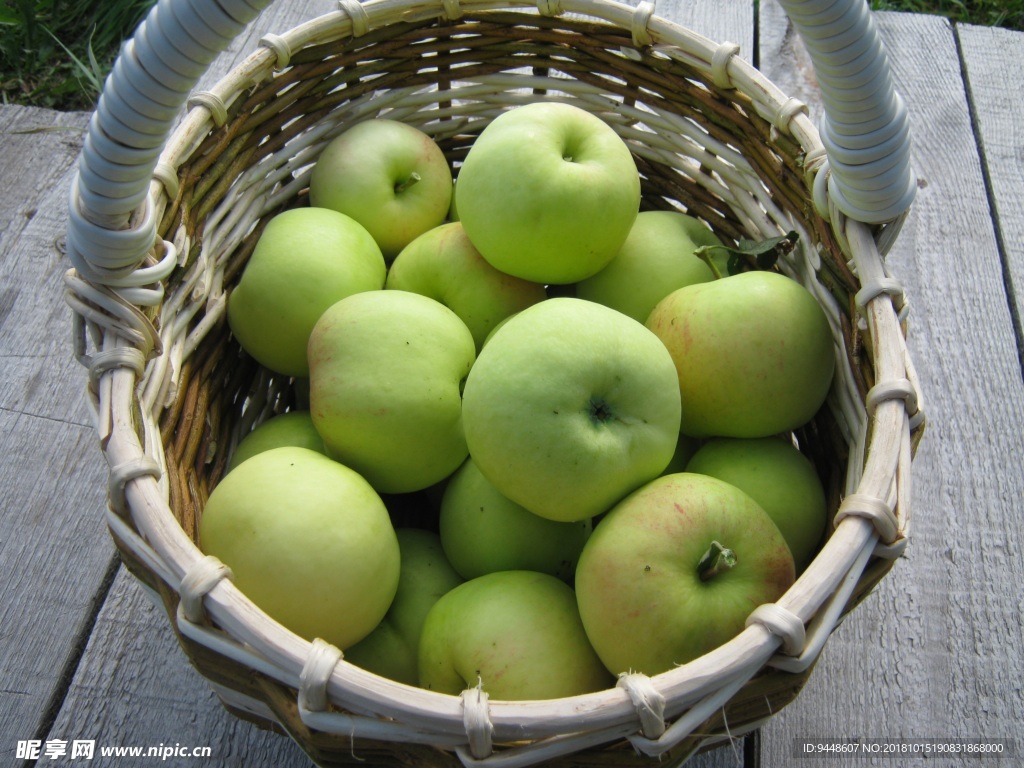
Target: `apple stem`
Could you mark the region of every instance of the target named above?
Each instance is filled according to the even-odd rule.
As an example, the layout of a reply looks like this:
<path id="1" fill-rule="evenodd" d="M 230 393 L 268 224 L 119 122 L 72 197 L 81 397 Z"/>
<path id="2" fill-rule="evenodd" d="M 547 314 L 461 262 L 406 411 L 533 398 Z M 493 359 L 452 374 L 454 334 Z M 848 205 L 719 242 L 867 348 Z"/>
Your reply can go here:
<path id="1" fill-rule="evenodd" d="M 723 246 L 708 245 L 699 247 L 694 251 L 694 255 L 701 259 L 710 269 L 715 279 L 722 279 L 723 276 L 710 255 L 711 250 Z"/>
<path id="2" fill-rule="evenodd" d="M 702 581 L 708 581 L 717 575 L 734 567 L 737 562 L 735 553 L 717 541 L 712 541 L 708 550 L 701 558 L 697 566 L 698 574 Z"/>
<path id="3" fill-rule="evenodd" d="M 396 194 L 400 194 L 421 180 L 421 176 L 417 172 L 413 171 L 407 179 L 396 184 L 394 190 Z"/>

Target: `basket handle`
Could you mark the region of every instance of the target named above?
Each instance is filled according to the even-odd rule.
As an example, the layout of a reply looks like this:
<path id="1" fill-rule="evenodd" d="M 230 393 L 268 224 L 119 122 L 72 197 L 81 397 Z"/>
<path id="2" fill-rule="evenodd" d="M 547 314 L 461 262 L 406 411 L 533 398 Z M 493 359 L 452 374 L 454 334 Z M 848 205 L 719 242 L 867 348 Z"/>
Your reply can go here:
<path id="1" fill-rule="evenodd" d="M 162 150 L 190 94 L 212 61 L 273 0 L 159 0 L 122 50 L 108 78 L 91 121 L 70 193 L 67 254 L 81 278 L 118 289 L 154 285 L 163 270 L 140 267 L 156 243 L 156 224 L 147 203 L 147 193 Z M 820 130 L 829 165 L 818 172 L 836 208 L 848 217 L 868 224 L 884 224 L 900 218 L 909 209 L 917 184 L 910 167 L 910 142 L 907 112 L 893 85 L 888 61 L 866 0 L 779 0 L 806 44 L 821 85 L 825 114 Z M 361 11 L 357 0 L 338 0 L 344 10 Z"/>
<path id="2" fill-rule="evenodd" d="M 152 270 L 137 270 L 156 243 L 156 224 L 147 204 L 148 189 L 161 153 L 187 99 L 213 60 L 247 27 L 272 0 L 159 0 L 123 47 L 105 83 L 90 123 L 70 193 L 66 252 L 78 274 L 92 282 L 115 287 L 137 287 L 155 282 Z"/>
<path id="3" fill-rule="evenodd" d="M 834 205 L 847 217 L 866 224 L 884 224 L 900 218 L 909 208 L 916 193 L 917 181 L 911 167 L 910 126 L 906 107 L 894 86 L 887 53 L 881 40 L 867 0 L 778 0 L 804 42 L 817 76 L 822 96 L 824 114 L 819 125 L 819 133 L 828 158 L 828 192 Z"/>

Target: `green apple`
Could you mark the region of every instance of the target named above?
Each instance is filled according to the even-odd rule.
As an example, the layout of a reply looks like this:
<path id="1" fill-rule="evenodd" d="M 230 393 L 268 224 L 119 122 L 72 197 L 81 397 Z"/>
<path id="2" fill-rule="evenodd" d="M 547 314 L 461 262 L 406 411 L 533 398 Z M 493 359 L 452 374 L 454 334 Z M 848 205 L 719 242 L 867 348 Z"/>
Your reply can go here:
<path id="1" fill-rule="evenodd" d="M 628 146 L 608 124 L 582 108 L 563 103 L 537 102 L 509 109 L 486 126 L 474 142 L 460 169 L 455 191 L 458 213 L 469 237 L 486 260 L 503 272 L 538 283 L 572 283 L 598 272 L 615 256 L 628 234 L 640 207 L 640 177 Z"/>
<path id="2" fill-rule="evenodd" d="M 463 581 L 446 559 L 437 533 L 421 528 L 397 528 L 396 532 L 401 554 L 401 567 L 397 590 L 390 607 L 380 624 L 365 638 L 345 651 L 346 660 L 376 674 L 413 686 L 418 685 L 418 653 L 419 641 L 426 615 L 438 599 Z"/>
<path id="3" fill-rule="evenodd" d="M 309 192 L 311 204 L 343 212 L 363 224 L 379 245 L 387 261 L 392 260 L 413 238 L 445 221 L 450 207 L 453 183 L 451 169 L 441 149 L 431 137 L 413 125 L 383 118 L 375 118 L 356 123 L 332 140 L 324 149 L 315 164 L 311 175 Z"/>
<path id="4" fill-rule="evenodd" d="M 447 484 L 440 508 L 439 527 L 441 542 L 448 560 L 459 574 L 468 579 L 496 571 L 513 570 L 532 570 L 547 573 L 566 581 L 571 581 L 580 552 L 591 530 L 591 521 L 559 522 L 538 516 L 500 494 L 482 474 L 470 457 L 456 472 Z"/>
<path id="5" fill-rule="evenodd" d="M 410 292 L 384 289 L 349 296 L 326 310 L 313 329 L 309 342 L 311 416 L 330 456 L 360 472 L 379 493 L 409 493 L 438 483 L 460 466 L 468 454 L 463 428 L 461 386 L 475 359 L 475 343 L 469 330 L 454 312 L 433 299 Z"/>
<path id="6" fill-rule="evenodd" d="M 708 441 L 693 455 L 687 465 L 686 471 L 712 476 L 736 486 L 752 497 L 769 515 L 780 529 L 792 553 L 799 573 L 805 568 L 819 548 L 827 520 L 826 495 L 820 478 L 812 462 L 787 438 L 717 438 Z"/>
<path id="7" fill-rule="evenodd" d="M 590 646 L 582 626 L 572 589 L 554 576 L 533 571 L 498 571 L 466 581 L 440 598 L 427 615 L 419 642 L 420 687 L 452 695 L 481 685 L 493 700 L 535 700 L 566 697 L 606 689 L 614 682 Z"/>
<path id="8" fill-rule="evenodd" d="M 227 471 L 231 471 L 245 460 L 272 448 L 290 446 L 307 448 L 326 455 L 326 451 L 322 439 L 316 430 L 309 412 L 305 410 L 298 410 L 281 413 L 268 418 L 240 440 L 229 460 Z"/>
<path id="9" fill-rule="evenodd" d="M 338 300 L 357 292 L 382 289 L 386 278 L 386 266 L 380 250 L 368 232 L 353 219 L 338 212 L 315 208 L 298 208 L 279 213 L 270 220 L 261 234 L 238 283 L 229 295 L 227 309 L 228 324 L 239 343 L 256 361 L 276 372 L 289 376 L 304 377 L 308 375 L 306 348 L 309 335 L 320 314 Z"/>
<path id="10" fill-rule="evenodd" d="M 526 307 L 546 299 L 546 293 L 543 285 L 520 279 L 499 271 L 484 260 L 466 235 L 461 222 L 449 222 L 421 234 L 401 251 L 390 267 L 385 287 L 419 293 L 439 301 L 454 311 L 469 328 L 479 349 L 490 332 L 501 320 Z"/>
<path id="11" fill-rule="evenodd" d="M 463 399 L 463 420 L 468 449 L 481 473 L 494 485 L 498 492 L 537 515 L 562 522 L 580 521 L 604 512 L 629 492 L 662 472 L 672 457 L 678 442 L 680 407 L 674 364 L 664 345 L 641 324 L 616 310 L 576 298 L 552 298 L 520 311 L 499 328 L 484 346 L 466 380 Z"/>
<path id="12" fill-rule="evenodd" d="M 699 246 L 722 245 L 710 228 L 698 219 L 678 211 L 651 210 L 639 213 L 624 244 L 615 257 L 603 270 L 576 284 L 576 296 L 612 307 L 643 323 L 660 300 L 677 288 L 714 279 L 714 274 L 705 262 L 693 253 Z"/>
<path id="13" fill-rule="evenodd" d="M 608 670 L 615 674 L 632 671 L 654 676 L 699 657 L 735 637 L 744 629 L 746 619 L 757 606 L 777 600 L 792 584 L 795 577 L 793 560 L 781 533 L 764 510 L 744 492 L 716 478 L 687 473 L 658 477 L 620 502 L 596 526 L 584 549 L 576 572 L 575 589 L 581 617 L 589 639 Z"/>
<path id="14" fill-rule="evenodd" d="M 241 463 L 214 488 L 207 501 L 199 525 L 199 546 L 204 553 L 217 557 L 231 569 L 233 582 L 253 603 L 275 620 L 306 640 L 321 638 L 343 650 L 366 637 L 384 617 L 397 591 L 400 569 L 399 545 L 384 504 L 369 484 L 356 472 L 311 449 L 287 446 L 267 450 Z"/>
<path id="15" fill-rule="evenodd" d="M 682 403 L 681 432 L 694 437 L 762 437 L 787 432 L 808 422 L 823 404 L 829 390 L 835 366 L 835 349 L 829 321 L 814 296 L 799 283 L 780 273 L 753 271 L 680 288 L 666 296 L 653 310 L 646 324 L 663 342 L 675 361 Z"/>

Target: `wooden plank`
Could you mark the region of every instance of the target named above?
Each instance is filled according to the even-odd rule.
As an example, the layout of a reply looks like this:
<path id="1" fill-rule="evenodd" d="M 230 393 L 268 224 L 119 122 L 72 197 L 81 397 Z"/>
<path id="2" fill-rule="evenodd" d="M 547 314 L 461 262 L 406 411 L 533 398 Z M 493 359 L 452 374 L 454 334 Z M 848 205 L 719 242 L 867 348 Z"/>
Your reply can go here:
<path id="1" fill-rule="evenodd" d="M 67 190 L 89 118 L 88 113 L 61 113 L 35 108 L 4 106 L 0 108 L 0 134 L 3 138 L 3 150 L 0 154 L 0 173 L 5 180 L 22 180 L 0 187 L 0 302 L 0 352 L 3 362 L 3 374 L 0 378 L 0 408 L 83 424 L 89 423 L 82 401 L 83 370 L 72 357 L 70 311 L 63 300 L 62 276 L 68 265 L 57 245 L 65 230 Z"/>
<path id="2" fill-rule="evenodd" d="M 715 42 L 721 43 L 732 42 L 740 45 L 739 55 L 749 61 L 753 61 L 754 53 L 754 12 L 751 0 L 720 0 L 714 3 L 700 2 L 689 2 L 685 0 L 660 0 L 655 6 L 657 14 L 675 23 L 685 27 Z M 628 0 L 631 4 L 636 5 L 638 0 Z"/>
<path id="3" fill-rule="evenodd" d="M 1019 736 L 1023 707 L 1018 683 L 1024 673 L 1024 650 L 1020 628 L 1020 581 L 1024 571 L 1019 509 L 1024 483 L 1024 444 L 1019 427 L 1024 419 L 1024 394 L 1001 268 L 951 25 L 939 17 L 883 13 L 877 16 L 893 65 L 896 84 L 911 110 L 915 140 L 914 164 L 920 187 L 913 211 L 887 261 L 911 297 L 911 351 L 920 375 L 929 427 L 914 464 L 913 524 L 909 549 L 881 585 L 832 636 L 805 691 L 765 729 L 764 765 L 790 765 L 794 737 L 929 738 L 1005 738 Z M 778 71 L 783 56 L 762 44 L 762 69 Z M 784 31 L 769 34 L 762 14 L 762 41 L 788 39 Z M 800 761 L 800 765 L 837 765 L 833 758 Z M 796 76 L 769 72 L 773 80 Z M 813 84 L 804 82 L 805 93 L 813 94 Z M 760 5 L 769 12 L 775 0 Z"/>
<path id="4" fill-rule="evenodd" d="M 65 264 L 54 242 L 64 229 L 67 185 L 89 115 L 3 105 L 0 109 L 0 172 L 6 183 L 0 187 L 0 441 L 4 456 L 0 469 L 4 514 L 0 516 L 0 578 L 5 594 L 0 613 L 0 732 L 12 738 L 33 738 L 44 730 L 66 683 L 67 671 L 80 653 L 80 635 L 89 629 L 113 559 L 113 546 L 98 520 L 105 504 L 105 468 L 83 398 L 84 372 L 72 356 L 70 311 L 62 299 Z"/>
<path id="5" fill-rule="evenodd" d="M 296 768 L 312 765 L 307 756 L 287 737 L 261 729 L 226 712 L 205 679 L 192 667 L 176 642 L 164 609 L 155 605 L 132 576 L 122 568 L 117 576 L 97 621 L 64 704 L 47 738 L 67 740 L 94 739 L 97 752 L 102 747 L 210 747 L 210 759 L 196 760 L 197 765 L 231 765 L 259 767 Z"/>
<path id="6" fill-rule="evenodd" d="M 87 125 L 90 114 L 83 112 L 62 113 L 39 108 L 3 104 L 0 108 L 0 178 L 5 179 L 5 186 L 0 192 L 0 255 L 8 250 L 38 211 L 41 199 L 49 193 L 55 180 L 61 177 L 81 148 L 83 130 Z"/>
<path id="7" fill-rule="evenodd" d="M 1024 80 L 1024 33 L 1004 29 L 959 24 L 956 29 L 962 52 L 970 98 L 980 145 L 989 181 L 996 226 L 1003 257 L 1005 277 L 1012 288 L 1010 298 L 1015 315 L 1018 349 L 1024 366 L 1024 242 L 1024 218 L 1020 213 L 1024 206 L 1024 107 L 1016 85 Z"/>
<path id="8" fill-rule="evenodd" d="M 88 631 L 115 555 L 109 537 L 97 522 L 105 494 L 104 477 L 92 429 L 68 422 L 0 409 L 0 441 L 5 457 L 0 466 L 0 485 L 3 489 L 4 516 L 0 517 L 0 579 L 6 596 L 0 607 L 0 734 L 19 739 L 35 738 L 47 728 L 52 706 L 62 698 L 68 672 L 80 652 L 80 638 Z"/>

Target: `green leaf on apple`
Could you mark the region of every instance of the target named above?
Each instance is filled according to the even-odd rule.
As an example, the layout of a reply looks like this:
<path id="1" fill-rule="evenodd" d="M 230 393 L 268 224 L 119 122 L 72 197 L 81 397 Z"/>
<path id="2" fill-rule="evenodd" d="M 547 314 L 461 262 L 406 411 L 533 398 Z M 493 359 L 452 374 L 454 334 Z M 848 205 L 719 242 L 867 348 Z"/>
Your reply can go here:
<path id="1" fill-rule="evenodd" d="M 728 275 L 735 275 L 742 271 L 745 264 L 755 266 L 759 269 L 766 270 L 773 268 L 779 257 L 793 251 L 800 235 L 795 231 L 791 231 L 784 235 L 757 241 L 743 239 L 734 247 L 723 245 L 705 245 L 696 249 L 693 254 L 706 262 L 717 278 L 724 277 L 710 256 L 714 250 L 724 250 L 729 256 L 727 267 Z"/>

